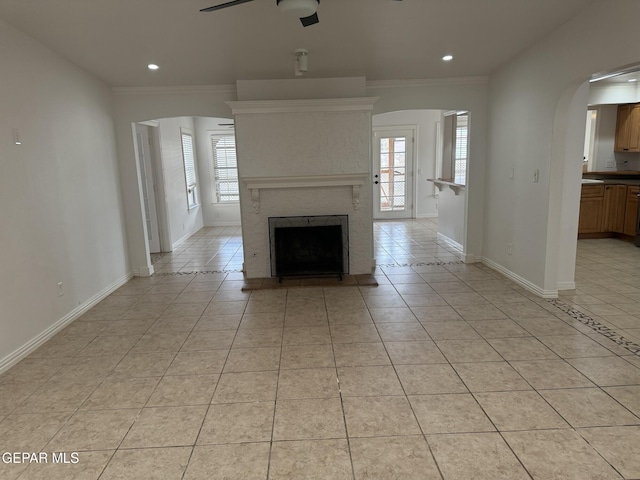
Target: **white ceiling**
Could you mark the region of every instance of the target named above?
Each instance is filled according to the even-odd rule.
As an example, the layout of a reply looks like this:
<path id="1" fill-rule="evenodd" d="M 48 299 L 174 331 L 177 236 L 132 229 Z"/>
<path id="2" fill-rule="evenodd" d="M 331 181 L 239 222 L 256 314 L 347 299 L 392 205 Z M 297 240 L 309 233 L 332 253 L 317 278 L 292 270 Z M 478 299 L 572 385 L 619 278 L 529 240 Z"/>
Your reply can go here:
<path id="1" fill-rule="evenodd" d="M 309 77 L 366 76 L 368 80 L 413 79 L 487 75 L 572 17 L 591 0 L 406 0 L 399 2 L 388 0 L 322 0 L 318 12 L 321 23 L 304 29 L 297 19 L 285 16 L 275 7 L 275 0 L 260 0 L 209 13 L 198 10 L 227 0 L 0 0 L 0 18 L 35 38 L 112 86 L 232 85 L 238 79 L 293 78 L 293 50 L 305 47 L 309 52 Z M 162 67 L 156 72 L 147 71 L 146 64 L 154 62 Z M 455 55 L 453 62 L 445 63 L 440 59 L 446 52 Z"/>

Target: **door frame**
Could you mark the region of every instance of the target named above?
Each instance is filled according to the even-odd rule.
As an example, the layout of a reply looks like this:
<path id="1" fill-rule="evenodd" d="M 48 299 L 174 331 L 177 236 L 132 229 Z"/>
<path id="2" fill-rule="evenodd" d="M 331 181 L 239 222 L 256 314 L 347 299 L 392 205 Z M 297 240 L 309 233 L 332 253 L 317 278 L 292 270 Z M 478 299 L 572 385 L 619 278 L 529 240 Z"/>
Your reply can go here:
<path id="1" fill-rule="evenodd" d="M 165 180 L 160 143 L 160 135 L 159 122 L 154 120 L 149 121 L 142 121 L 134 123 L 134 127 L 139 125 L 148 127 L 147 131 L 149 139 L 149 162 L 151 166 L 151 172 L 153 183 L 155 186 L 155 199 L 160 247 L 160 252 L 172 252 L 172 244 L 170 234 L 170 226 L 165 190 Z M 139 161 L 137 148 L 137 128 L 134 129 L 134 149 L 137 163 Z"/>
<path id="2" fill-rule="evenodd" d="M 409 132 L 412 138 L 410 156 L 406 160 L 408 175 L 410 167 L 410 178 L 407 179 L 406 183 L 410 190 L 407 194 L 406 201 L 410 203 L 411 207 L 403 212 L 392 212 L 391 214 L 381 213 L 379 209 L 379 189 L 373 181 L 372 184 L 373 206 L 373 218 L 376 220 L 395 219 L 415 219 L 417 210 L 417 177 L 416 173 L 417 161 L 418 139 L 418 126 L 414 124 L 406 125 L 375 126 L 372 130 L 372 175 L 376 175 L 379 168 L 379 143 L 378 139 L 381 134 L 402 133 Z"/>

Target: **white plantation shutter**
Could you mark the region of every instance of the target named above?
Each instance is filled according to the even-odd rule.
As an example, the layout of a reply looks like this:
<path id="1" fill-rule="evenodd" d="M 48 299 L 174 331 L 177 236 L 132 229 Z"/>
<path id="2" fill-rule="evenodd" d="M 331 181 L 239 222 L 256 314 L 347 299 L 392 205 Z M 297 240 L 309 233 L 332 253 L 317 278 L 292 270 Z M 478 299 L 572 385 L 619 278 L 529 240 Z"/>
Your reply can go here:
<path id="1" fill-rule="evenodd" d="M 213 170 L 214 177 L 212 186 L 215 190 L 215 195 L 218 203 L 222 203 L 239 202 L 238 174 L 237 167 L 237 161 L 235 139 L 234 135 L 211 135 L 212 147 L 212 152 Z"/>
<path id="2" fill-rule="evenodd" d="M 190 208 L 197 204 L 195 191 L 196 183 L 196 173 L 195 160 L 192 135 L 185 133 L 181 133 L 184 166 L 186 183 L 187 195 L 188 203 Z"/>
<path id="3" fill-rule="evenodd" d="M 465 114 L 456 116 L 454 164 L 454 175 L 453 175 L 455 183 L 466 184 L 466 172 L 468 153 L 468 116 Z"/>

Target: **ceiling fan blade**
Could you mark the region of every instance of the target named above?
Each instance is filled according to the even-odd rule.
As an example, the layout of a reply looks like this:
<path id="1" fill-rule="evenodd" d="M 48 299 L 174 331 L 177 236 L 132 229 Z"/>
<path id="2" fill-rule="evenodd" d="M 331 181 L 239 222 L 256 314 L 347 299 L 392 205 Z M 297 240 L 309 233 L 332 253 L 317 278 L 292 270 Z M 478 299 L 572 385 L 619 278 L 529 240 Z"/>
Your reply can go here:
<path id="1" fill-rule="evenodd" d="M 203 9 L 199 10 L 202 12 L 208 12 L 218 10 L 229 7 L 242 4 L 247 3 L 254 0 L 234 0 L 229 2 L 213 6 Z"/>
<path id="2" fill-rule="evenodd" d="M 306 27 L 319 23 L 319 18 L 317 12 L 307 17 L 304 17 L 300 18 L 301 24 L 302 22 L 303 27 Z"/>

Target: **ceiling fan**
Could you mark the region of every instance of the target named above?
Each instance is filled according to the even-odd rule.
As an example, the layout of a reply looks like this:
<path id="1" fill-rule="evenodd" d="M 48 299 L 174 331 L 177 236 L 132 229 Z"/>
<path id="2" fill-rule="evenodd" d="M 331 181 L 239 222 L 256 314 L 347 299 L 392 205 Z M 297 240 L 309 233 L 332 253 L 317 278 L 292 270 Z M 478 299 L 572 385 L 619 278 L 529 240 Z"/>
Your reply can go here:
<path id="1" fill-rule="evenodd" d="M 302 24 L 305 27 L 318 23 L 319 21 L 317 10 L 320 0 L 276 0 L 276 5 L 282 12 L 299 17 Z M 199 11 L 206 12 L 214 11 L 250 2 L 254 0 L 235 0 L 206 8 Z"/>
<path id="2" fill-rule="evenodd" d="M 319 18 L 317 12 L 320 0 L 276 0 L 277 7 L 283 12 L 300 18 L 303 27 L 307 27 L 319 23 Z M 202 12 L 210 12 L 250 2 L 254 0 L 233 0 L 228 2 L 216 5 L 199 10 Z M 401 0 L 393 0 L 396 1 L 403 1 Z"/>

